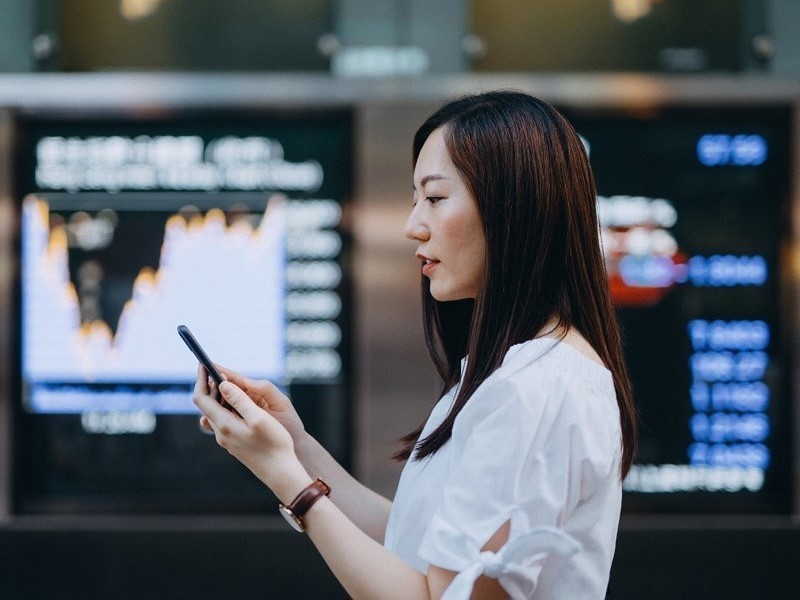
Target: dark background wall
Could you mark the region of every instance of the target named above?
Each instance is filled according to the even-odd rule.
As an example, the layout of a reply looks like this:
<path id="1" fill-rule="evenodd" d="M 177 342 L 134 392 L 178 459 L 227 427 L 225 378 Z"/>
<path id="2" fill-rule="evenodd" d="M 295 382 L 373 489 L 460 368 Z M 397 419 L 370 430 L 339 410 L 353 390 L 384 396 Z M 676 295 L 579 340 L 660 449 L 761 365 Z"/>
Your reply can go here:
<path id="1" fill-rule="evenodd" d="M 499 52 L 497 35 L 514 12 L 487 15 L 491 2 L 449 2 L 446 10 L 430 11 L 420 2 L 397 0 L 293 3 L 295 13 L 281 13 L 271 40 L 288 31 L 303 10 L 311 11 L 297 42 L 297 64 L 258 38 L 258 30 L 234 40 L 222 35 L 196 53 L 204 38 L 187 37 L 183 47 L 168 49 L 170 29 L 187 3 L 165 3 L 159 20 L 120 24 L 99 16 L 116 2 L 96 3 L 0 0 L 0 72 L 128 70 L 252 70 L 313 71 L 325 78 L 331 58 L 319 49 L 319 37 L 333 32 L 333 46 L 416 45 L 430 52 L 432 72 L 482 70 L 487 77 L 457 84 L 447 77 L 419 87 L 413 103 L 398 106 L 391 91 L 403 87 L 393 80 L 375 82 L 376 100 L 359 111 L 355 230 L 360 250 L 355 260 L 358 306 L 372 318 L 358 327 L 360 362 L 354 428 L 354 471 L 371 486 L 391 496 L 400 468 L 387 460 L 394 437 L 418 424 L 437 385 L 423 351 L 417 324 L 417 288 L 403 284 L 414 277 L 414 264 L 401 258 L 408 249 L 398 230 L 408 205 L 408 145 L 411 130 L 443 97 L 484 86 L 519 86 L 519 79 L 492 75 L 508 70 L 665 70 L 657 59 L 635 64 L 600 51 L 582 65 L 569 55 L 543 66 L 530 30 L 523 27 L 512 53 Z M 12 513 L 10 498 L 9 396 L 0 393 L 0 598 L 346 598 L 307 539 L 289 530 L 275 516 L 231 518 L 21 517 Z M 772 518 L 623 518 L 609 590 L 609 598 L 727 598 L 797 598 L 800 574 L 797 568 L 800 528 L 790 515 Z M 739 3 L 709 3 L 708 12 L 728 5 L 721 24 L 728 37 L 719 42 L 724 58 L 709 64 L 708 70 L 766 74 L 795 81 L 800 79 L 800 4 L 794 0 L 743 0 Z M 658 94 L 694 102 L 723 95 L 742 81 L 710 77 L 706 80 L 618 80 L 604 90 L 571 80 L 545 85 L 545 94 L 574 94 L 578 101 L 595 101 L 599 94 L 618 94 L 617 101 L 636 103 L 643 96 Z M 14 106 L 0 112 L 0 308 L 5 324 L 0 327 L 0 352 L 8 347 L 14 228 L 8 164 Z M 777 89 L 768 80 L 749 84 L 749 100 L 760 103 Z M 9 98 L 9 87 L 28 85 L 27 80 L 0 78 L 0 97 Z M 336 100 L 327 82 L 320 85 L 318 101 Z M 289 85 L 281 88 L 284 107 L 297 100 Z M 24 91 L 18 96 L 36 105 L 42 94 Z M 754 38 L 765 34 L 767 44 L 754 54 Z M 84 101 L 78 92 L 61 100 L 78 105 Z M 116 98 L 124 105 L 140 91 L 133 90 Z M 662 20 L 669 0 L 663 1 L 654 15 Z M 689 42 L 717 40 L 717 33 L 701 36 Z M 209 2 L 193 18 L 209 17 Z M 636 28 L 646 33 L 652 22 L 642 22 Z M 694 12 L 694 25 L 709 25 Z M 254 14 L 252 3 L 238 18 Z M 9 373 L 4 359 L 0 375 Z M 466 33 L 477 36 L 463 44 Z M 687 5 L 678 1 L 670 11 Z"/>
<path id="2" fill-rule="evenodd" d="M 127 528 L 117 520 L 91 525 L 72 523 L 21 523 L 0 531 L 0 597 L 12 599 L 60 598 L 66 600 L 136 599 L 215 600 L 219 598 L 295 600 L 348 598 L 306 537 L 286 529 L 284 521 L 268 517 L 251 521 L 202 520 L 180 526 L 168 521 L 139 521 Z M 754 599 L 793 600 L 800 588 L 800 572 L 796 567 L 800 530 L 796 527 L 760 524 L 734 528 L 693 525 L 681 527 L 652 525 L 621 529 L 607 597 L 614 600 L 666 599 L 675 600 L 749 600 Z"/>

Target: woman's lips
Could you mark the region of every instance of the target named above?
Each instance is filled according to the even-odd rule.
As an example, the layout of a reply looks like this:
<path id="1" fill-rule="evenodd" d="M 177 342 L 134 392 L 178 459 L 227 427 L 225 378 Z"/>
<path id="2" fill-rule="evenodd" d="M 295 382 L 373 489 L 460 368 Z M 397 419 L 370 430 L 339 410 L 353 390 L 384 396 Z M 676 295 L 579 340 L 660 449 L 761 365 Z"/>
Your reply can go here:
<path id="1" fill-rule="evenodd" d="M 422 274 L 428 277 L 435 268 L 439 263 L 439 261 L 428 259 L 423 261 L 422 270 Z"/>

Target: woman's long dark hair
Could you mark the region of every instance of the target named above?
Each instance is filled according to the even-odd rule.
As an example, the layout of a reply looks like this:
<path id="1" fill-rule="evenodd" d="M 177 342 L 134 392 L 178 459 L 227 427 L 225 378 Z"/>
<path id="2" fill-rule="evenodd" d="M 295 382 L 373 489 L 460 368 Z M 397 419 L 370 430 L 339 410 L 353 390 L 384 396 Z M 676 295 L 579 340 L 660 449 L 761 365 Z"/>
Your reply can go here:
<path id="1" fill-rule="evenodd" d="M 446 419 L 429 435 L 420 441 L 421 427 L 402 438 L 403 448 L 394 456 L 399 460 L 421 459 L 436 452 L 451 436 L 456 417 L 479 386 L 501 363 L 510 346 L 532 339 L 553 320 L 562 328 L 575 328 L 588 341 L 611 372 L 619 406 L 622 435 L 621 477 L 627 475 L 636 449 L 636 414 L 616 314 L 610 297 L 604 260 L 600 246 L 595 184 L 584 146 L 570 123 L 549 104 L 520 92 L 498 91 L 460 98 L 443 106 L 418 129 L 413 142 L 413 165 L 430 133 L 442 127 L 449 156 L 478 204 L 486 238 L 486 262 L 480 291 L 474 301 L 439 302 L 431 296 L 429 279 L 422 277 L 423 324 L 429 354 L 446 390 L 460 382 L 460 388 Z M 459 361 L 469 356 L 463 378 Z"/>

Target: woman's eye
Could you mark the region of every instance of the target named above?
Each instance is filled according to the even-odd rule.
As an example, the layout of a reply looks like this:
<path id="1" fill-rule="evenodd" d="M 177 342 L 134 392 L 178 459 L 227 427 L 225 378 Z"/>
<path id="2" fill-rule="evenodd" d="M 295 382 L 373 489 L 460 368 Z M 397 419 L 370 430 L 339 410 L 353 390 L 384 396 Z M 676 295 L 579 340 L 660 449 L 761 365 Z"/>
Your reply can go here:
<path id="1" fill-rule="evenodd" d="M 428 196 L 427 195 L 426 200 L 432 204 L 434 204 L 440 200 L 444 198 L 443 197 L 435 196 Z"/>

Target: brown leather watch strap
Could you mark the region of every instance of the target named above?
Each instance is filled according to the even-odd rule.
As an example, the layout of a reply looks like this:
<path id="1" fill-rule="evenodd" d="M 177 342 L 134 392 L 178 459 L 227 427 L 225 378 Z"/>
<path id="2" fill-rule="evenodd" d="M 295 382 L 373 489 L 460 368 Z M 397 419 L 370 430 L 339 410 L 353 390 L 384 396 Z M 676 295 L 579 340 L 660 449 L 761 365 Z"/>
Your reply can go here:
<path id="1" fill-rule="evenodd" d="M 315 502 L 323 496 L 329 496 L 331 491 L 329 486 L 320 478 L 318 478 L 302 490 L 286 508 L 294 515 L 299 518 L 303 517 Z"/>

